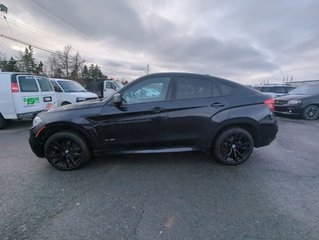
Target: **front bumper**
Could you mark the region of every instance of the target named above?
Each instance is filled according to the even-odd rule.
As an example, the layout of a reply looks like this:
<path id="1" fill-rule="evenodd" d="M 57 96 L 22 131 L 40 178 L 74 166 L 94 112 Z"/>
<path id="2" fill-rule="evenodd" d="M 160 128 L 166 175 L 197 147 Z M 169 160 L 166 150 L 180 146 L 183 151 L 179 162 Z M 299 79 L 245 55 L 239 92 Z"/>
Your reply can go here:
<path id="1" fill-rule="evenodd" d="M 44 142 L 43 142 L 41 137 L 37 136 L 38 131 L 40 131 L 41 127 L 39 128 L 31 128 L 30 130 L 29 143 L 32 150 L 36 156 L 40 158 L 44 158 Z"/>
<path id="2" fill-rule="evenodd" d="M 279 114 L 289 115 L 293 116 L 297 116 L 301 115 L 302 111 L 301 107 L 298 105 L 275 105 L 274 112 L 274 113 Z"/>

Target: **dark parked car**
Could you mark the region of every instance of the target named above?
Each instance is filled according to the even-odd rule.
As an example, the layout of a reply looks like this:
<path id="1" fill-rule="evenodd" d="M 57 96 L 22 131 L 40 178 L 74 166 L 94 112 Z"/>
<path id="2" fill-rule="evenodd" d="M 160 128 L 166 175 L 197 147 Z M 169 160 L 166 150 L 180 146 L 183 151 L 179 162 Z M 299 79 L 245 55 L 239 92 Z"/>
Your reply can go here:
<path id="1" fill-rule="evenodd" d="M 319 84 L 314 85 L 307 85 L 299 87 L 291 91 L 288 95 L 281 97 L 275 98 L 275 113 L 296 116 L 300 116 L 307 120 L 313 120 L 318 119 L 319 115 Z"/>
<path id="2" fill-rule="evenodd" d="M 91 155 L 119 152 L 158 152 L 170 150 L 175 151 L 198 151 L 212 152 L 216 159 L 222 163 L 234 165 L 244 162 L 251 154 L 254 147 L 260 147 L 270 144 L 275 138 L 277 131 L 277 123 L 272 114 L 273 106 L 273 99 L 251 88 L 226 80 L 210 76 L 182 73 L 161 73 L 142 77 L 132 82 L 107 99 L 70 105 L 53 109 L 39 114 L 34 120 L 30 133 L 30 145 L 35 154 L 41 158 L 45 157 L 54 167 L 64 170 L 71 170 L 83 166 L 89 159 Z M 141 94 L 150 92 L 153 94 Z"/>

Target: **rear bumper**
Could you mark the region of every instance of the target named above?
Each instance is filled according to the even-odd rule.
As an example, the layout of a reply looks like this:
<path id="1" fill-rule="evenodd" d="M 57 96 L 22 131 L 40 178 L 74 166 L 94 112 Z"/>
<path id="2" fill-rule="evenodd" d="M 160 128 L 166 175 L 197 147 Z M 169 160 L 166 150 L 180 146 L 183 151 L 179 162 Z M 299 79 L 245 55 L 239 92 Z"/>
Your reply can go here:
<path id="1" fill-rule="evenodd" d="M 270 144 L 276 137 L 278 130 L 278 124 L 276 119 L 272 116 L 269 116 L 260 121 L 258 138 L 256 139 L 255 140 L 255 146 L 256 148 L 265 146 Z"/>

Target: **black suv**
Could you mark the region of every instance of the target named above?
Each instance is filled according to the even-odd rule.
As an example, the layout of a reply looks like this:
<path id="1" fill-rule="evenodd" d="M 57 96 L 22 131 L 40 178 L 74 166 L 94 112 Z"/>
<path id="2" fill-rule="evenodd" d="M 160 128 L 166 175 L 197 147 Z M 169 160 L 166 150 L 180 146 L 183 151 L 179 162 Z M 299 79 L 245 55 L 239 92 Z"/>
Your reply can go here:
<path id="1" fill-rule="evenodd" d="M 275 113 L 280 114 L 296 116 L 300 116 L 307 120 L 314 120 L 319 118 L 319 83 L 314 85 L 307 85 L 299 87 L 289 93 L 288 95 L 276 98 L 275 101 Z"/>
<path id="2" fill-rule="evenodd" d="M 278 130 L 277 123 L 272 114 L 274 103 L 272 98 L 257 91 L 231 81 L 204 75 L 184 73 L 162 73 L 144 76 L 130 83 L 110 97 L 99 101 L 93 101 L 60 107 L 41 113 L 34 119 L 29 141 L 32 149 L 38 157 L 45 158 L 55 167 L 62 170 L 71 170 L 81 167 L 89 160 L 91 155 L 98 155 L 104 153 L 127 152 L 158 152 L 170 150 L 175 151 L 198 151 L 212 152 L 215 158 L 222 163 L 234 165 L 244 162 L 251 154 L 254 147 L 260 147 L 270 144 L 274 139 Z"/>

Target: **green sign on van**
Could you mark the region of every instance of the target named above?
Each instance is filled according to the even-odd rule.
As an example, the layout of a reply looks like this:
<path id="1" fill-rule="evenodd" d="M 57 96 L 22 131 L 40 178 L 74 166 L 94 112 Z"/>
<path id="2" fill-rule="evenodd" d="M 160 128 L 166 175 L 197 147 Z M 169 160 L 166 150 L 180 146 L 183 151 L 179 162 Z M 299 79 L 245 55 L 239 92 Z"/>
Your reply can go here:
<path id="1" fill-rule="evenodd" d="M 28 98 L 23 98 L 23 101 L 27 103 L 27 105 L 34 105 L 35 103 L 39 103 L 39 97 L 26 97 Z"/>

